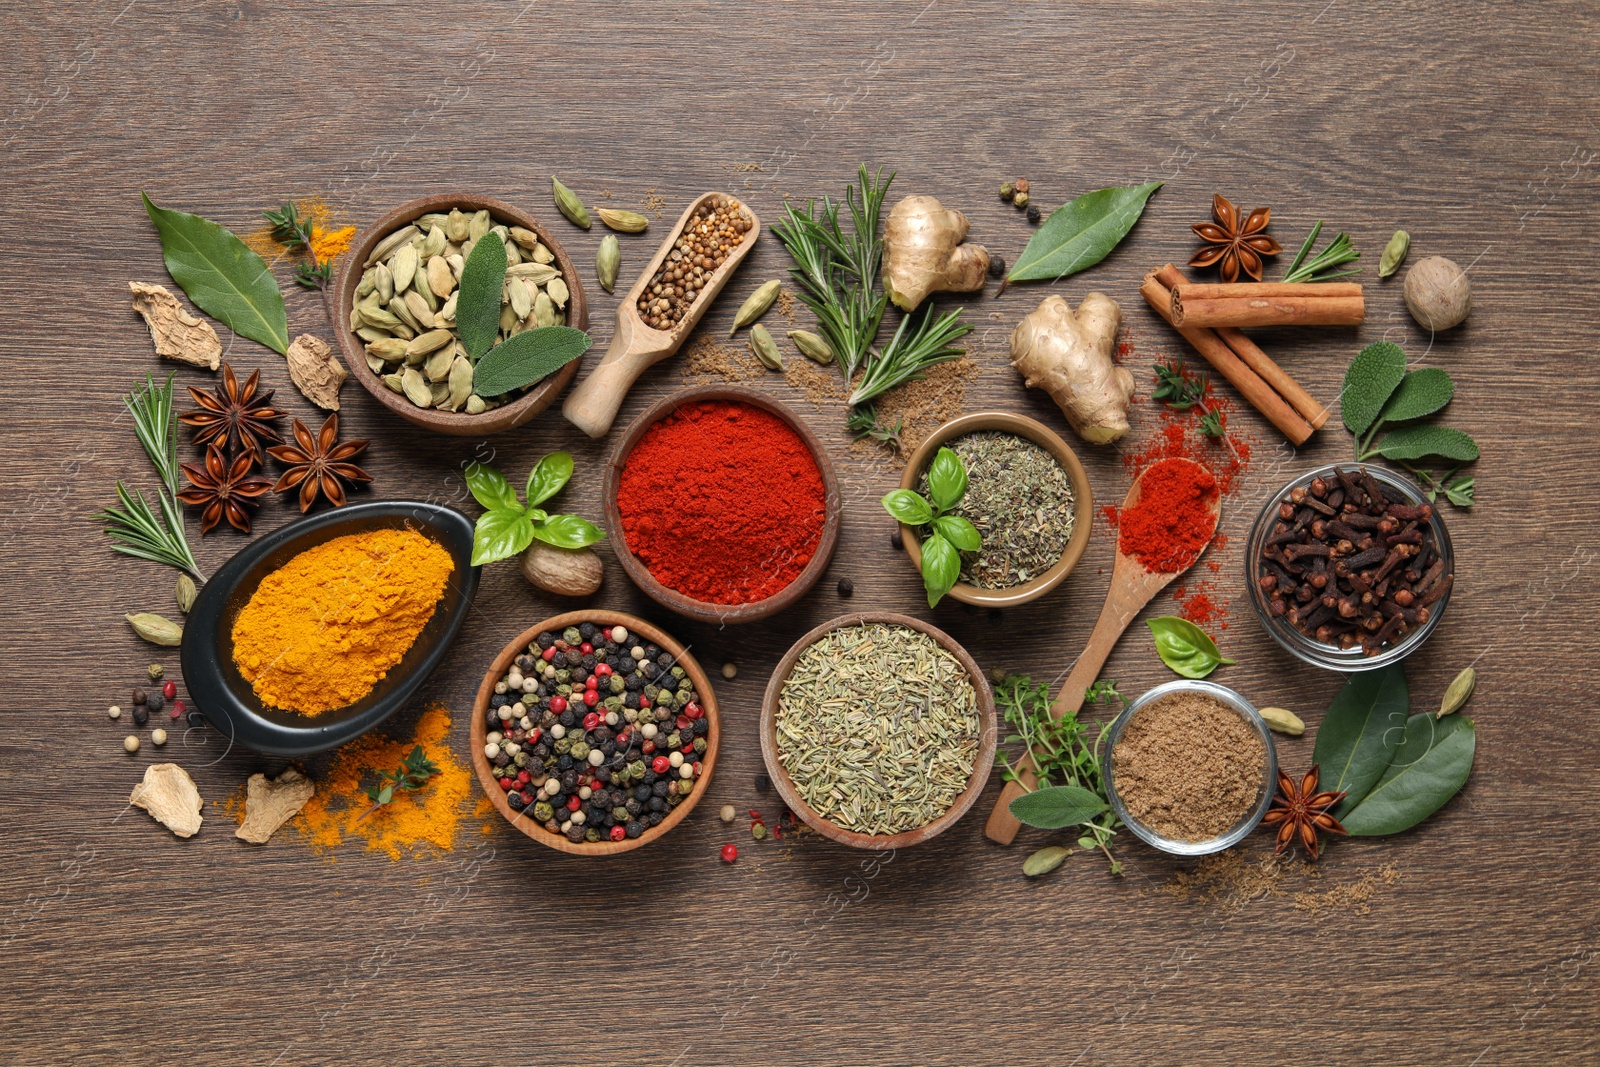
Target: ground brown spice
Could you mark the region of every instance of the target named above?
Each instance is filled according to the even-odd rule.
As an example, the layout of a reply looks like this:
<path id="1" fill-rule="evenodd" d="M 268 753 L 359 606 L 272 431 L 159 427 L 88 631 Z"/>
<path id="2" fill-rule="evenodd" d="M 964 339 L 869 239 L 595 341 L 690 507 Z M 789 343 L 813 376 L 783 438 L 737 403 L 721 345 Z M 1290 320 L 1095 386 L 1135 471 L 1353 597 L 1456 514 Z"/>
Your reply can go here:
<path id="1" fill-rule="evenodd" d="M 835 404 L 845 400 L 848 394 L 840 374 L 834 368 L 820 366 L 801 356 L 797 355 L 785 361 L 784 374 L 788 384 L 802 391 L 809 402 L 819 406 Z"/>
<path id="2" fill-rule="evenodd" d="M 1123 730 L 1112 754 L 1116 791 L 1135 819 L 1164 837 L 1193 842 L 1217 837 L 1235 824 L 1258 800 L 1264 779 L 1265 747 L 1250 725 L 1234 709 L 1207 694 L 1174 693 L 1139 709 Z"/>
<path id="3" fill-rule="evenodd" d="M 683 377 L 702 380 L 716 378 L 734 382 L 756 379 L 767 373 L 747 346 L 735 346 L 722 343 L 709 334 L 701 333 L 692 338 L 686 347 L 681 366 Z"/>
<path id="4" fill-rule="evenodd" d="M 1393 886 L 1399 879 L 1399 871 L 1393 864 L 1386 864 L 1373 871 L 1367 871 L 1355 882 L 1336 885 L 1320 892 L 1304 891 L 1296 893 L 1293 898 L 1296 910 L 1308 913 L 1314 919 L 1322 919 L 1327 912 L 1345 912 L 1358 916 L 1368 916 L 1371 912 L 1371 902 L 1378 894 L 1379 888 Z"/>
<path id="5" fill-rule="evenodd" d="M 964 413 L 966 388 L 980 373 L 980 365 L 969 355 L 956 360 L 936 365 L 929 369 L 923 379 L 904 384 L 881 396 L 875 404 L 879 422 L 886 427 L 893 427 L 898 420 L 902 423 L 900 434 L 901 448 L 895 458 L 902 465 L 906 457 L 942 424 Z M 882 446 L 872 440 L 863 440 L 854 447 L 862 451 L 881 451 Z"/>
<path id="6" fill-rule="evenodd" d="M 1282 896 L 1285 891 L 1282 884 L 1288 877 L 1316 879 L 1319 873 L 1313 865 L 1305 861 L 1276 855 L 1270 851 L 1258 857 L 1248 856 L 1236 849 L 1204 857 L 1190 870 L 1179 870 L 1156 892 L 1186 902 L 1207 903 L 1227 912 L 1239 911 L 1248 904 L 1273 896 Z"/>

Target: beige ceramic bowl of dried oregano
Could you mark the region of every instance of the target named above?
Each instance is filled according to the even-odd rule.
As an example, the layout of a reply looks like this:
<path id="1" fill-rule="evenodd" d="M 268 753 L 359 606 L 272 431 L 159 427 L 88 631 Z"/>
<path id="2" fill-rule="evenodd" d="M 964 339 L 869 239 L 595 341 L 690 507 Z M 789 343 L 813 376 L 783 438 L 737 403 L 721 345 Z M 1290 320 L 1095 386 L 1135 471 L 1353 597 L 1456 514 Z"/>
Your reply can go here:
<path id="1" fill-rule="evenodd" d="M 412 423 L 443 434 L 465 436 L 499 433 L 524 424 L 548 407 L 577 375 L 581 360 L 575 360 L 520 393 L 496 400 L 479 413 L 420 406 L 383 380 L 400 363 L 369 359 L 369 344 L 388 332 L 355 320 L 354 311 L 365 275 L 378 264 L 399 249 L 390 247 L 396 234 L 417 226 L 416 236 L 426 237 L 437 224 L 443 231 L 453 217 L 456 225 L 487 212 L 490 226 L 505 228 L 508 250 L 515 260 L 507 274 L 514 274 L 521 262 L 553 269 L 566 290 L 565 306 L 552 308 L 550 324 L 588 329 L 587 303 L 578 272 L 560 242 L 531 215 L 496 198 L 469 194 L 442 194 L 413 200 L 389 212 L 363 232 L 342 262 L 335 289 L 340 321 L 335 324 L 340 351 L 351 373 L 380 403 Z M 427 260 L 420 261 L 413 276 L 423 278 L 410 293 L 423 301 L 419 286 L 426 281 Z M 459 255 L 462 243 L 446 233 L 447 245 Z M 398 337 L 418 332 L 404 321 Z M 427 231 L 418 226 L 419 220 L 429 223 Z M 460 279 L 458 267 L 450 284 Z"/>

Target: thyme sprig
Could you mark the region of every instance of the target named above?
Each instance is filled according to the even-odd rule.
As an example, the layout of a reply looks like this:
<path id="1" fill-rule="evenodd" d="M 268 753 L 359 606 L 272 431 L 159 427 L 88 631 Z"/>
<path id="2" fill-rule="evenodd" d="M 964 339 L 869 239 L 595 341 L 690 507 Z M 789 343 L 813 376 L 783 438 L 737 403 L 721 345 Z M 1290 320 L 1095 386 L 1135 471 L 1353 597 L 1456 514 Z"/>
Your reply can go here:
<path id="1" fill-rule="evenodd" d="M 884 445 L 892 451 L 898 453 L 902 447 L 901 435 L 903 428 L 903 418 L 896 420 L 893 426 L 889 426 L 880 420 L 875 405 L 868 403 L 851 410 L 847 416 L 846 427 L 857 440 L 871 439 Z"/>
<path id="2" fill-rule="evenodd" d="M 441 769 L 425 754 L 423 747 L 419 744 L 414 747 L 394 772 L 378 771 L 378 781 L 364 790 L 372 804 L 356 821 L 363 819 L 382 806 L 392 802 L 396 791 L 412 791 L 420 789 L 433 777 L 441 773 Z"/>
<path id="3" fill-rule="evenodd" d="M 1318 220 L 1290 265 L 1282 280 L 1287 283 L 1328 281 L 1360 273 L 1359 268 L 1331 273 L 1326 273 L 1336 267 L 1360 259 L 1360 253 L 1355 250 L 1348 233 L 1339 232 L 1326 247 L 1308 260 L 1307 256 L 1320 233 L 1323 226 L 1323 220 Z"/>
<path id="4" fill-rule="evenodd" d="M 1203 372 L 1189 371 L 1181 357 L 1169 363 L 1157 363 L 1154 368 L 1157 384 L 1152 394 L 1152 398 L 1163 403 L 1172 410 L 1181 411 L 1189 409 L 1204 398 L 1208 384 L 1208 378 Z"/>
<path id="5" fill-rule="evenodd" d="M 272 228 L 272 237 L 290 251 L 305 254 L 307 260 L 297 265 L 294 280 L 305 289 L 322 290 L 332 281 L 332 261 L 319 261 L 313 243 L 312 224 L 298 215 L 298 211 L 293 203 L 285 203 L 279 211 L 266 210 L 263 215 Z"/>
<path id="6" fill-rule="evenodd" d="M 173 374 L 158 386 L 147 373 L 145 384 L 121 398 L 133 420 L 136 437 L 160 476 L 163 486 L 155 491 L 159 515 L 137 488 L 131 490 L 120 479 L 114 488 L 121 506 L 110 506 L 96 513 L 116 552 L 169 565 L 204 581 L 186 538 L 183 519 L 174 502 L 179 486 L 179 468 L 176 439 L 176 422 L 173 416 Z"/>

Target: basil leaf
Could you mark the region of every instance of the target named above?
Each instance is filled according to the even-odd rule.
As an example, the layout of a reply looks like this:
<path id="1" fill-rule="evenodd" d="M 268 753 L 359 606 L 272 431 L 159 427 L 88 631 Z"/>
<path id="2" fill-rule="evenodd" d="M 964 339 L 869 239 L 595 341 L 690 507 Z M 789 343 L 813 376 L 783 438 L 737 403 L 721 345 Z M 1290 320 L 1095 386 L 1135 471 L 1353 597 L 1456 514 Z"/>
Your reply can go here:
<path id="1" fill-rule="evenodd" d="M 521 510 L 521 506 L 512 487 L 504 476 L 497 469 L 478 462 L 472 462 L 465 470 L 465 479 L 469 490 L 480 505 L 487 509 L 510 509 Z"/>
<path id="2" fill-rule="evenodd" d="M 281 291 L 265 262 L 230 231 L 216 223 L 196 215 L 159 207 L 141 192 L 147 212 L 159 233 L 164 261 L 170 275 L 199 308 L 240 335 L 257 341 L 282 354 L 287 352 L 289 341 L 287 320 Z"/>
<path id="3" fill-rule="evenodd" d="M 1059 279 L 1090 267 L 1104 259 L 1126 235 L 1140 216 L 1149 198 L 1163 183 L 1155 182 L 1139 186 L 1106 188 L 1086 194 L 1053 212 L 1034 234 L 1010 271 L 1009 282 Z"/>
<path id="4" fill-rule="evenodd" d="M 1473 438 L 1461 431 L 1452 428 L 1430 425 L 1403 426 L 1384 435 L 1374 450 L 1387 459 L 1399 461 L 1413 460 L 1434 456 L 1458 462 L 1469 462 L 1479 458 L 1479 448 Z"/>
<path id="5" fill-rule="evenodd" d="M 942 515 L 935 518 L 932 523 L 934 530 L 946 539 L 959 551 L 974 552 L 981 548 L 981 537 L 975 526 L 964 517 L 951 515 Z"/>
<path id="6" fill-rule="evenodd" d="M 491 350 L 477 362 L 474 377 L 474 391 L 484 398 L 498 396 L 537 382 L 581 356 L 593 343 L 587 332 L 566 326 L 549 326 L 525 331 L 515 335 Z"/>
<path id="7" fill-rule="evenodd" d="M 1400 422 L 1424 417 L 1436 413 L 1450 403 L 1453 396 L 1453 381 L 1447 371 L 1439 368 L 1424 368 L 1406 374 L 1386 403 L 1381 414 L 1383 422 Z"/>
<path id="8" fill-rule="evenodd" d="M 1391 342 L 1376 342 L 1361 350 L 1348 367 L 1341 390 L 1341 411 L 1346 428 L 1358 437 L 1370 428 L 1406 375 L 1404 350 Z"/>
<path id="9" fill-rule="evenodd" d="M 1063 785 L 1038 789 L 1015 798 L 1009 806 L 1010 813 L 1021 822 L 1032 827 L 1051 830 L 1087 822 L 1107 810 L 1108 805 L 1101 797 L 1089 790 L 1078 786 Z"/>
<path id="10" fill-rule="evenodd" d="M 897 489 L 885 495 L 881 502 L 886 511 L 902 523 L 913 526 L 922 526 L 932 521 L 934 514 L 932 508 L 920 494 L 904 489 Z"/>
<path id="11" fill-rule="evenodd" d="M 968 476 L 959 457 L 949 448 L 941 446 L 930 465 L 927 476 L 929 495 L 936 512 L 945 512 L 954 507 L 965 494 L 968 483 Z"/>
<path id="12" fill-rule="evenodd" d="M 476 242 L 463 267 L 458 290 L 456 314 L 457 329 L 470 360 L 475 364 L 491 349 L 499 328 L 502 289 L 508 261 L 504 244 L 498 234 L 490 232 Z"/>
<path id="13" fill-rule="evenodd" d="M 560 548 L 579 549 L 602 540 L 606 535 L 604 531 L 587 520 L 575 515 L 554 515 L 543 522 L 532 525 L 532 535 L 542 541 Z"/>
<path id="14" fill-rule="evenodd" d="M 959 580 L 960 558 L 954 547 L 942 536 L 936 533 L 923 542 L 921 568 L 929 606 L 934 607 Z"/>
<path id="15" fill-rule="evenodd" d="M 1147 625 L 1153 634 L 1158 655 L 1169 668 L 1185 677 L 1197 679 L 1206 677 L 1219 666 L 1235 664 L 1234 659 L 1223 657 L 1212 639 L 1197 625 L 1183 618 L 1170 616 L 1147 620 Z"/>
<path id="16" fill-rule="evenodd" d="M 1475 751 L 1475 727 L 1471 720 L 1460 716 L 1438 719 L 1426 714 L 1411 717 L 1385 774 L 1354 808 L 1339 818 L 1352 836 L 1379 836 L 1397 833 L 1412 827 L 1439 809 L 1463 787 L 1471 772 Z"/>
<path id="17" fill-rule="evenodd" d="M 477 566 L 513 556 L 527 548 L 534 536 L 534 527 L 531 519 L 519 508 L 515 510 L 495 508 L 480 516 L 475 525 L 471 565 Z"/>
<path id="18" fill-rule="evenodd" d="M 1376 670 L 1357 673 L 1350 677 L 1331 704 L 1316 735 L 1312 761 L 1321 768 L 1320 789 L 1347 793 L 1335 815 L 1354 809 L 1383 774 L 1404 734 L 1409 707 L 1409 695 L 1403 668 L 1396 664 Z"/>
<path id="19" fill-rule="evenodd" d="M 560 491 L 571 478 L 574 467 L 573 459 L 570 453 L 561 451 L 549 454 L 540 459 L 530 473 L 526 489 L 528 507 L 532 508 Z"/>

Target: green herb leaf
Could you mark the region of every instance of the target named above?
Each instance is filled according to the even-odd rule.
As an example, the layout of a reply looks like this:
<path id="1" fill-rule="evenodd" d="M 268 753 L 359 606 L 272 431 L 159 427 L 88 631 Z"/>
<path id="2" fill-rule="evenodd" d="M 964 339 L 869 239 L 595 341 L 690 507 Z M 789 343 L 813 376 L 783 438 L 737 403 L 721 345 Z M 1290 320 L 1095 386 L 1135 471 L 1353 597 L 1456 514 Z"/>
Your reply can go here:
<path id="1" fill-rule="evenodd" d="M 941 513 L 950 510 L 961 500 L 967 489 L 968 477 L 960 458 L 949 447 L 940 447 L 930 466 L 927 477 L 929 491 L 934 508 Z"/>
<path id="2" fill-rule="evenodd" d="M 1406 375 L 1404 350 L 1391 342 L 1375 342 L 1360 351 L 1347 370 L 1341 392 L 1341 409 L 1346 428 L 1358 437 L 1370 428 Z"/>
<path id="3" fill-rule="evenodd" d="M 1462 477 L 1445 484 L 1444 491 L 1449 502 L 1458 507 L 1469 508 L 1473 506 L 1474 500 L 1473 495 L 1474 491 L 1475 479 L 1471 477 Z"/>
<path id="4" fill-rule="evenodd" d="M 513 509 L 520 512 L 522 508 L 513 488 L 503 474 L 493 467 L 474 461 L 465 470 L 465 479 L 469 490 L 480 505 L 487 509 Z"/>
<path id="5" fill-rule="evenodd" d="M 911 490 L 897 489 L 885 495 L 880 502 L 888 513 L 902 523 L 913 526 L 921 526 L 930 523 L 934 516 L 933 508 L 921 495 Z"/>
<path id="6" fill-rule="evenodd" d="M 571 478 L 574 468 L 573 458 L 569 452 L 560 451 L 543 456 L 530 472 L 527 484 L 527 504 L 531 509 L 560 491 Z"/>
<path id="7" fill-rule="evenodd" d="M 981 537 L 975 526 L 964 517 L 952 515 L 942 515 L 935 518 L 932 523 L 934 530 L 946 539 L 959 551 L 972 552 L 977 551 L 981 546 Z"/>
<path id="8" fill-rule="evenodd" d="M 534 524 L 522 509 L 492 508 L 479 517 L 475 526 L 471 565 L 477 566 L 513 556 L 527 548 L 534 536 Z"/>
<path id="9" fill-rule="evenodd" d="M 474 376 L 474 391 L 484 398 L 498 396 L 537 382 L 582 356 L 593 342 L 585 331 L 565 326 L 548 326 L 525 331 L 515 335 L 491 350 L 477 363 Z"/>
<path id="10" fill-rule="evenodd" d="M 159 207 L 141 192 L 145 207 L 160 236 L 165 264 L 171 276 L 198 307 L 239 334 L 257 341 L 282 354 L 288 352 L 288 327 L 282 294 L 266 263 L 228 229 L 197 215 Z"/>
<path id="11" fill-rule="evenodd" d="M 1404 734 L 1409 707 L 1409 695 L 1403 668 L 1396 664 L 1375 670 L 1356 673 L 1349 678 L 1328 709 L 1314 741 L 1313 760 L 1322 770 L 1320 789 L 1347 793 L 1337 812 L 1349 811 L 1360 802 L 1383 774 Z"/>
<path id="12" fill-rule="evenodd" d="M 1062 785 L 1043 788 L 1024 794 L 1011 802 L 1009 809 L 1012 815 L 1024 824 L 1042 829 L 1056 829 L 1087 822 L 1107 810 L 1107 803 L 1092 791 L 1074 785 Z"/>
<path id="13" fill-rule="evenodd" d="M 383 786 L 379 791 L 374 799 L 380 805 L 391 803 L 394 792 L 394 786 L 391 784 Z"/>
<path id="14" fill-rule="evenodd" d="M 1479 448 L 1473 438 L 1461 431 L 1452 428 L 1428 425 L 1404 426 L 1384 435 L 1375 449 L 1376 453 L 1394 461 L 1404 461 L 1436 456 L 1459 462 L 1469 462 L 1479 458 Z"/>
<path id="15" fill-rule="evenodd" d="M 499 328 L 502 289 L 508 262 L 504 243 L 497 233 L 490 232 L 476 242 L 463 267 L 458 290 L 456 314 L 457 329 L 470 360 L 475 364 L 491 349 Z M 493 396 L 499 393 L 484 393 L 480 390 L 480 395 Z"/>
<path id="16" fill-rule="evenodd" d="M 542 541 L 560 548 L 579 549 L 602 540 L 606 536 L 604 531 L 587 520 L 575 515 L 553 515 L 541 523 L 532 525 L 532 535 Z"/>
<path id="17" fill-rule="evenodd" d="M 1047 846 L 1032 853 L 1025 861 L 1023 867 L 1023 874 L 1030 878 L 1037 878 L 1049 873 L 1057 868 L 1072 854 L 1070 849 L 1060 846 Z"/>
<path id="18" fill-rule="evenodd" d="M 1475 727 L 1471 720 L 1459 715 L 1438 720 L 1427 714 L 1410 717 L 1386 771 L 1363 799 L 1339 819 L 1352 836 L 1379 836 L 1397 833 L 1412 827 L 1440 808 L 1463 787 L 1470 774 L 1475 754 Z"/>
<path id="19" fill-rule="evenodd" d="M 1384 422 L 1399 422 L 1422 418 L 1442 410 L 1453 398 L 1453 382 L 1448 372 L 1438 368 L 1423 368 L 1406 374 L 1383 407 L 1381 417 Z"/>
<path id="20" fill-rule="evenodd" d="M 1185 677 L 1197 679 L 1206 677 L 1219 666 L 1235 664 L 1235 659 L 1223 657 L 1212 639 L 1198 625 L 1179 617 L 1168 616 L 1147 620 L 1147 625 L 1153 634 L 1158 655 L 1169 668 Z"/>
<path id="21" fill-rule="evenodd" d="M 942 535 L 935 533 L 923 542 L 921 570 L 930 608 L 935 606 L 959 580 L 960 560 L 957 551 Z"/>
<path id="22" fill-rule="evenodd" d="M 1053 212 L 1035 233 L 1009 273 L 1008 281 L 1057 280 L 1085 269 L 1103 260 L 1126 235 L 1140 216 L 1149 198 L 1163 183 L 1155 182 L 1146 185 L 1103 189 L 1083 195 Z"/>

